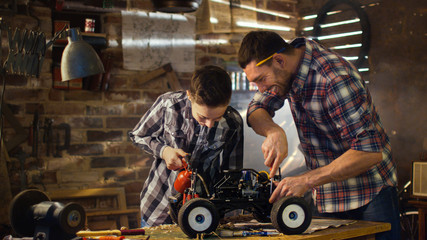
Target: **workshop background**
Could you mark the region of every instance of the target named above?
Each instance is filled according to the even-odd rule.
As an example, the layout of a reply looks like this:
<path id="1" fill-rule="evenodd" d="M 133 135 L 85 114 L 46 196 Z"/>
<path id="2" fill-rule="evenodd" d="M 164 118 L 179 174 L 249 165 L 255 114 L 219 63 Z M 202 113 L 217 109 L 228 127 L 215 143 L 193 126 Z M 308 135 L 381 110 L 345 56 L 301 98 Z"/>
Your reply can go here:
<path id="1" fill-rule="evenodd" d="M 158 66 L 153 71 L 124 69 L 122 33 L 122 11 L 140 11 L 144 13 L 155 11 L 153 4 L 150 0 L 74 1 L 0 1 L 0 12 L 3 24 L 7 23 L 12 29 L 18 28 L 45 32 L 47 40 L 51 39 L 56 31 L 56 23 L 61 24 L 61 16 L 67 16 L 73 19 L 95 19 L 95 41 L 106 42 L 106 46 L 98 48 L 107 73 L 92 78 L 63 84 L 55 74 L 59 67 L 56 59 L 59 49 L 48 48 L 39 78 L 6 74 L 5 80 L 3 116 L 4 120 L 0 167 L 0 219 L 2 233 L 8 232 L 8 207 L 11 199 L 22 190 L 34 188 L 44 191 L 53 199 L 69 199 L 79 201 L 90 214 L 89 222 L 91 229 L 113 229 L 127 223 L 130 227 L 138 227 L 139 194 L 150 168 L 152 160 L 150 156 L 132 145 L 127 135 L 159 95 L 168 91 L 187 87 L 191 76 L 191 72 L 176 70 L 168 64 Z M 399 188 L 408 181 L 411 175 L 412 161 L 426 160 L 425 153 L 427 149 L 427 90 L 426 77 L 427 27 L 426 22 L 427 2 L 416 0 L 354 0 L 362 5 L 370 24 L 370 46 L 368 57 L 360 67 L 393 147 L 393 156 L 398 168 Z M 226 68 L 232 76 L 235 84 L 232 103 L 244 117 L 247 104 L 254 89 L 246 83 L 236 61 L 237 50 L 245 33 L 256 28 L 249 25 L 242 25 L 240 20 L 245 17 L 265 29 L 272 27 L 287 40 L 300 36 L 312 36 L 315 17 L 328 0 L 251 0 L 231 1 L 233 6 L 227 1 L 204 0 L 197 12 L 184 14 L 195 18 L 194 41 L 194 67 L 210 64 L 215 64 Z M 289 175 L 304 170 L 303 156 L 298 149 L 298 140 L 289 110 L 284 110 L 281 121 L 288 134 L 291 152 L 287 164 Z M 262 138 L 255 135 L 252 130 L 245 127 L 245 166 L 265 170 L 260 149 Z M 2 27 L 1 38 L 2 64 L 8 54 L 8 32 Z M 341 26 L 336 29 L 347 29 Z"/>

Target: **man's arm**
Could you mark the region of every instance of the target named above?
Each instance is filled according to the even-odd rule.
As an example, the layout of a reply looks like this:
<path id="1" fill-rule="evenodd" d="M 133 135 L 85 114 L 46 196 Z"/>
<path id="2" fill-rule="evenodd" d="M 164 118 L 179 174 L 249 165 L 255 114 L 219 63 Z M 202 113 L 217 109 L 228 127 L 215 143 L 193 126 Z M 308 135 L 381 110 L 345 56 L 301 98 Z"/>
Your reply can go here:
<path id="1" fill-rule="evenodd" d="M 271 176 L 274 176 L 280 165 L 287 156 L 288 152 L 288 146 L 286 134 L 284 130 L 280 126 L 275 123 L 270 115 L 267 111 L 262 108 L 258 108 L 258 109 L 251 113 L 248 118 L 248 122 L 256 133 L 266 137 L 261 147 L 264 157 L 265 162 L 263 163 L 267 166 L 271 168 L 270 172 Z"/>
<path id="2" fill-rule="evenodd" d="M 354 177 L 367 171 L 373 166 L 382 161 L 382 153 L 376 152 L 364 152 L 350 149 L 329 164 L 325 166 L 306 172 L 302 175 L 291 177 L 287 177 L 278 183 L 276 189 L 270 197 L 270 202 L 273 202 L 281 197 L 290 195 L 295 196 L 301 196 L 310 189 L 327 183 L 339 181 Z"/>

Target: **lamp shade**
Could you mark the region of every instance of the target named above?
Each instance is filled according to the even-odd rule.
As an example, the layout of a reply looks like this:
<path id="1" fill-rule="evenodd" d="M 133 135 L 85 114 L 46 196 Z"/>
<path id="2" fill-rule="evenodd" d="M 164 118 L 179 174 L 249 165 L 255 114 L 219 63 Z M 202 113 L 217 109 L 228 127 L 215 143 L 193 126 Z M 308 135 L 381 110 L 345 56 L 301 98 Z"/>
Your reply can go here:
<path id="1" fill-rule="evenodd" d="M 79 28 L 72 28 L 67 30 L 68 40 L 68 44 L 65 48 L 62 55 L 61 64 L 61 75 L 62 81 L 67 81 L 69 80 L 87 77 L 93 75 L 99 74 L 104 72 L 104 67 L 101 60 L 95 50 L 86 42 L 82 38 Z"/>
<path id="2" fill-rule="evenodd" d="M 199 7 L 202 1 L 203 0 L 152 0 L 152 2 L 154 6 L 156 11 L 170 13 L 183 13 L 192 12 L 196 11 Z"/>

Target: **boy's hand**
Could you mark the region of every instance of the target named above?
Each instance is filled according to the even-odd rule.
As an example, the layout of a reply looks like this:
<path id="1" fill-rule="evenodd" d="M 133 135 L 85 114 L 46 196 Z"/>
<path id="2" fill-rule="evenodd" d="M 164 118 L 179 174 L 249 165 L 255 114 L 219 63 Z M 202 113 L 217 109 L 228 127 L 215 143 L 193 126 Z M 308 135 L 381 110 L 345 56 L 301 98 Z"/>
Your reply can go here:
<path id="1" fill-rule="evenodd" d="M 182 149 L 178 149 L 167 146 L 163 151 L 162 156 L 162 157 L 165 161 L 168 169 L 173 170 L 177 170 L 182 168 L 183 167 L 182 160 L 188 153 L 184 152 Z"/>

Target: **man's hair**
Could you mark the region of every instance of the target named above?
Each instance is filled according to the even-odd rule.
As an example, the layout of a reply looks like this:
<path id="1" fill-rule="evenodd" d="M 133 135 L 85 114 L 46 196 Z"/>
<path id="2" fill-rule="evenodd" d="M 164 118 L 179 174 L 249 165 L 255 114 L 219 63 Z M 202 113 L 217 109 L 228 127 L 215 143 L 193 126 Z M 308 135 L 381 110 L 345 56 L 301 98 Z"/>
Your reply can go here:
<path id="1" fill-rule="evenodd" d="M 194 99 L 197 104 L 204 105 L 211 107 L 215 107 L 224 106 L 228 105 L 230 101 L 232 92 L 231 83 L 230 77 L 227 72 L 218 66 L 208 65 L 196 70 L 192 77 L 189 90 L 193 99 Z"/>
<path id="2" fill-rule="evenodd" d="M 251 31 L 246 35 L 242 41 L 238 54 L 238 60 L 240 67 L 244 69 L 250 62 L 254 60 L 258 62 L 268 57 L 277 52 L 283 48 L 286 49 L 281 53 L 286 53 L 292 51 L 293 47 L 287 43 L 281 36 L 274 32 L 270 31 Z M 270 60 L 264 63 L 270 65 L 271 61 Z"/>

